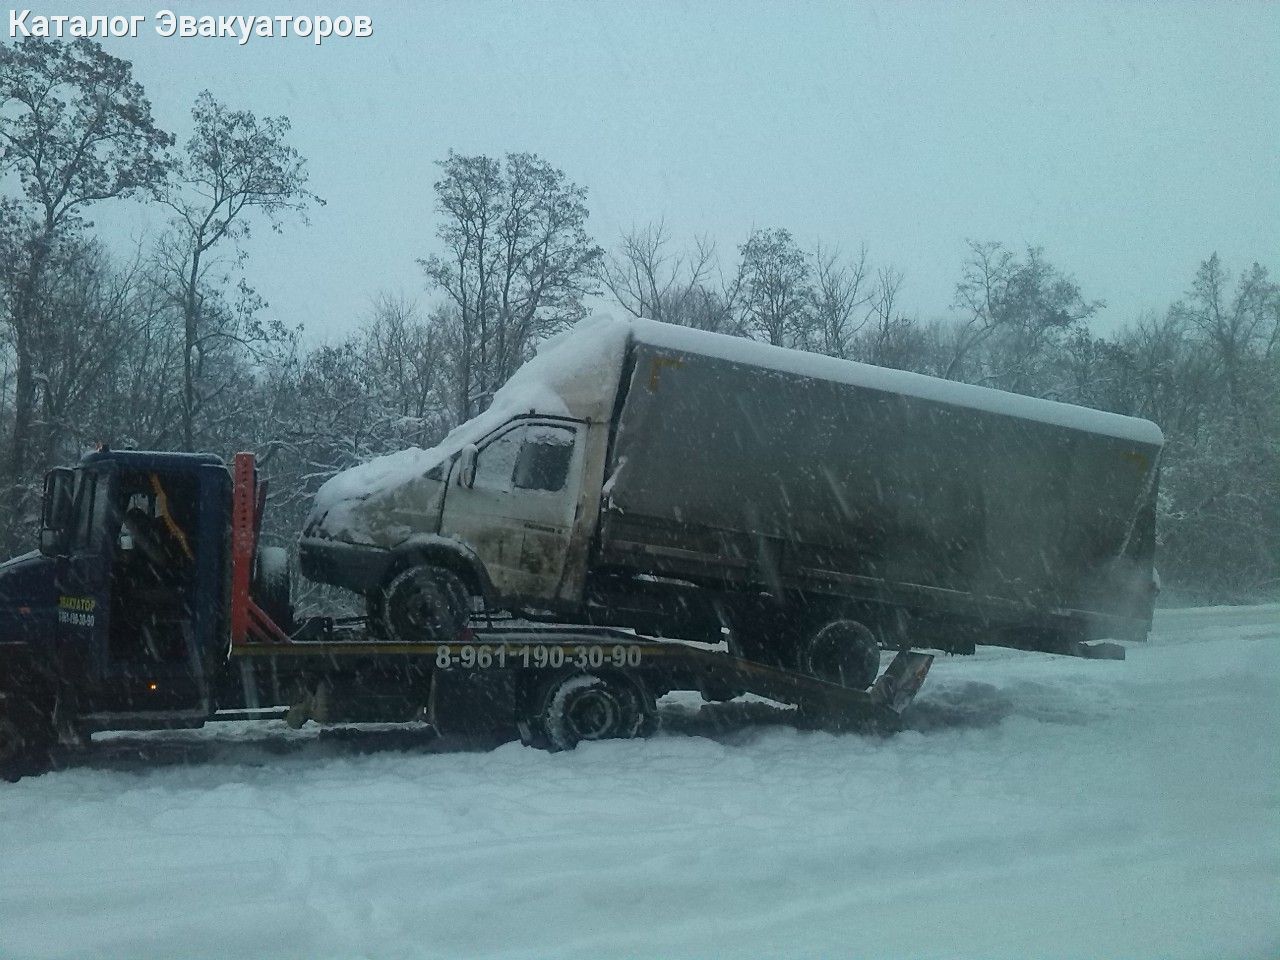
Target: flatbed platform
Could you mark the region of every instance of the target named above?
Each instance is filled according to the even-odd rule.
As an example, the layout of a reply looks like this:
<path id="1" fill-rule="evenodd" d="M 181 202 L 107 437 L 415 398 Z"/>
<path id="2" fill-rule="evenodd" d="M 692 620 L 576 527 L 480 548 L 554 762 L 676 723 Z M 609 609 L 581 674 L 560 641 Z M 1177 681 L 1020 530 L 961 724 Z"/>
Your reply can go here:
<path id="1" fill-rule="evenodd" d="M 855 689 L 813 676 L 733 656 L 725 646 L 646 636 L 622 629 L 578 625 L 474 622 L 453 642 L 401 642 L 370 637 L 357 617 L 348 622 L 328 621 L 301 629 L 295 636 L 316 638 L 277 643 L 252 642 L 233 646 L 232 656 L 258 662 L 264 658 L 291 671 L 311 665 L 349 665 L 353 660 L 393 670 L 414 669 L 431 674 L 434 685 L 450 687 L 450 698 L 456 702 L 459 688 L 472 687 L 478 697 L 503 699 L 500 691 L 556 675 L 623 675 L 643 689 L 660 693 L 676 689 L 746 692 L 796 706 L 808 718 L 824 726 L 893 725 L 921 687 L 934 658 L 930 654 L 900 651 L 868 690 Z"/>

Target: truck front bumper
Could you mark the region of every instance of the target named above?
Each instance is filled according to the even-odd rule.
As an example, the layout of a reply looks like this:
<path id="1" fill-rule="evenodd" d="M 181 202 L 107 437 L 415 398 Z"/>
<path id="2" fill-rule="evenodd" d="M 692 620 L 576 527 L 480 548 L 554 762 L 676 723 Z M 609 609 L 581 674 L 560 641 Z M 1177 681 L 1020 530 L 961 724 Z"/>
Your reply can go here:
<path id="1" fill-rule="evenodd" d="M 377 588 L 382 582 L 392 559 L 391 552 L 383 548 L 367 545 L 352 544 L 319 538 L 304 537 L 299 540 L 299 566 L 304 577 L 315 582 L 326 583 L 363 593 Z"/>

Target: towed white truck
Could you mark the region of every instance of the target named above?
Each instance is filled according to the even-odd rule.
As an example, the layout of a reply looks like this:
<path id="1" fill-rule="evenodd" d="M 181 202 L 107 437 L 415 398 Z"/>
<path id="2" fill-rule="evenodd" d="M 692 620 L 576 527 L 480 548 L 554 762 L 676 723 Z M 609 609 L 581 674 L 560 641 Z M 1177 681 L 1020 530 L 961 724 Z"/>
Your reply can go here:
<path id="1" fill-rule="evenodd" d="M 1146 639 L 1154 601 L 1155 506 L 1162 435 L 1149 421 L 781 348 L 651 321 L 594 318 L 549 341 L 498 391 L 489 410 L 455 429 L 437 448 L 403 450 L 336 475 L 319 490 L 299 545 L 305 576 L 364 594 L 372 627 L 388 640 L 454 636 L 476 611 L 505 611 L 533 620 L 629 628 L 645 634 L 728 645 L 734 656 L 862 689 L 875 680 L 881 647 L 971 652 L 980 643 L 1079 655 L 1098 638 Z"/>

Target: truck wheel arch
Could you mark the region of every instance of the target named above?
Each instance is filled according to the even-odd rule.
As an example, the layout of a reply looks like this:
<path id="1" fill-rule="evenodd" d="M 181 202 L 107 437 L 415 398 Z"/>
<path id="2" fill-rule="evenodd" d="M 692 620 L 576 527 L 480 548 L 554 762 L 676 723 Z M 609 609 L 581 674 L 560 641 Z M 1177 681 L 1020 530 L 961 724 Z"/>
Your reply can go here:
<path id="1" fill-rule="evenodd" d="M 460 541 L 443 537 L 422 537 L 409 540 L 394 549 L 380 579 L 379 591 L 383 589 L 397 576 L 405 570 L 418 565 L 436 566 L 450 571 L 458 576 L 473 595 L 482 598 L 486 607 L 491 605 L 497 597 L 492 582 L 482 561 Z"/>

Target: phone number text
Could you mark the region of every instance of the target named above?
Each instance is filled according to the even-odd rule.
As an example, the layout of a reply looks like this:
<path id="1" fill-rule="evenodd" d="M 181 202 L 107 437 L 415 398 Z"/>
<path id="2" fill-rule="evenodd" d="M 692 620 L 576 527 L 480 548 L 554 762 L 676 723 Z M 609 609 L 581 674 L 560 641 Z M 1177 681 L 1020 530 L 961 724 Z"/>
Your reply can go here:
<path id="1" fill-rule="evenodd" d="M 442 645 L 436 651 L 435 666 L 441 669 L 460 667 L 466 669 L 482 669 L 515 667 L 540 669 L 545 668 L 555 669 L 569 666 L 584 668 L 596 668 L 608 666 L 617 668 L 638 667 L 642 662 L 642 648 L 637 645 L 622 644 L 612 645 L 548 645 L 469 644 L 460 646 Z"/>

